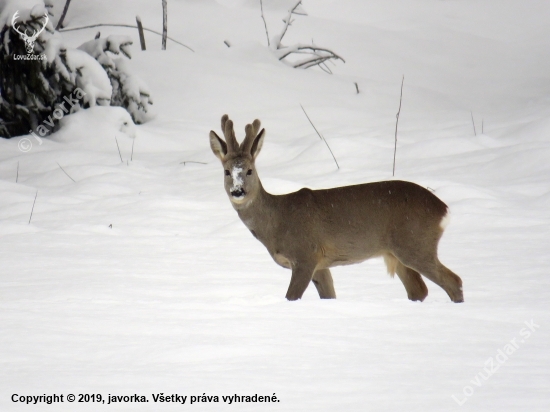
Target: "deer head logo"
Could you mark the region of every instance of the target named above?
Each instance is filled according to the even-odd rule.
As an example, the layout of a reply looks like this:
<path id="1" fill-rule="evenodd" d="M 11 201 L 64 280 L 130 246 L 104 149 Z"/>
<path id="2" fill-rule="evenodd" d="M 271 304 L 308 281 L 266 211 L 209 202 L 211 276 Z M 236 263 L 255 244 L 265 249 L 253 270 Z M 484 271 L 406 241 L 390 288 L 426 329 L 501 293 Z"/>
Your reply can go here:
<path id="1" fill-rule="evenodd" d="M 28 54 L 33 53 L 34 49 L 34 45 L 37 38 L 40 34 L 45 28 L 49 20 L 47 13 L 43 16 L 45 20 L 43 25 L 41 29 L 30 36 L 26 34 L 27 29 L 23 32 L 19 31 L 15 24 L 19 16 L 19 10 L 13 15 L 12 22 L 12 28 L 20 35 L 21 39 L 25 41 L 25 47 Z"/>

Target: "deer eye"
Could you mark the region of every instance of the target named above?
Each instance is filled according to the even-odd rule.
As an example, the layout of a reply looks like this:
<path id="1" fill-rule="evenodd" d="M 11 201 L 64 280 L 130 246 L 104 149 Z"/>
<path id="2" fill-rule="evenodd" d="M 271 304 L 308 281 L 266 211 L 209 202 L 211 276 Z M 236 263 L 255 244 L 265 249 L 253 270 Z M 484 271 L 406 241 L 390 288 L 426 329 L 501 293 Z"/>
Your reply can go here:
<path id="1" fill-rule="evenodd" d="M 224 172 L 225 174 L 225 176 L 230 176 L 230 174 L 229 170 L 226 169 Z"/>
<path id="2" fill-rule="evenodd" d="M 247 173 L 247 177 L 248 176 L 252 175 L 252 169 L 248 169 Z"/>

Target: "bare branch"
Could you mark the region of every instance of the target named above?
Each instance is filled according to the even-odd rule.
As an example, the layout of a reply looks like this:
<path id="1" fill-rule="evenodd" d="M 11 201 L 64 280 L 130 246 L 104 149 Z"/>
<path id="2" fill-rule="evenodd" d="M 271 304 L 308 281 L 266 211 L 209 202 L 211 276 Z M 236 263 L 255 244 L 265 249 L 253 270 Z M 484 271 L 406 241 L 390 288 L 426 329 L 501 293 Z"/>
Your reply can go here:
<path id="1" fill-rule="evenodd" d="M 404 75 L 403 75 L 401 87 L 400 100 L 400 102 L 398 112 L 396 116 L 395 139 L 394 151 L 393 168 L 393 172 L 392 176 L 395 176 L 395 161 L 396 157 L 397 137 L 397 131 L 399 118 L 401 109 L 404 79 Z"/>
<path id="2" fill-rule="evenodd" d="M 139 36 L 140 40 L 141 50 L 146 50 L 146 45 L 145 40 L 142 23 L 140 17 L 138 16 L 136 16 L 136 20 Z"/>
<path id="3" fill-rule="evenodd" d="M 290 47 L 280 48 L 279 50 L 283 53 L 279 56 L 279 60 L 283 60 L 286 57 L 293 53 L 298 53 L 304 51 L 308 51 L 303 54 L 315 54 L 319 55 L 319 53 L 329 53 L 331 58 L 342 60 L 344 62 L 346 61 L 341 57 L 337 55 L 329 49 L 321 48 L 315 46 L 304 44 L 297 44 Z"/>
<path id="4" fill-rule="evenodd" d="M 329 74 L 333 74 L 329 67 L 327 66 L 325 62 L 323 62 L 318 65 L 320 69 L 321 69 L 327 73 Z"/>
<path id="5" fill-rule="evenodd" d="M 34 209 L 38 193 L 38 190 L 37 190 L 34 200 L 30 215 L 30 216 L 28 224 L 32 223 L 31 222 Z"/>
<path id="6" fill-rule="evenodd" d="M 76 181 L 64 170 L 58 162 L 56 162 L 61 170 L 74 182 L 76 183 Z"/>
<path id="7" fill-rule="evenodd" d="M 327 61 L 334 60 L 340 60 L 345 63 L 345 60 L 329 49 L 321 48 L 314 45 L 303 44 L 299 43 L 294 45 L 285 47 L 281 45 L 282 40 L 293 21 L 292 14 L 301 15 L 308 15 L 297 8 L 302 4 L 302 0 L 299 0 L 288 12 L 287 18 L 283 19 L 284 25 L 282 32 L 278 36 L 274 38 L 270 46 L 276 56 L 281 61 L 293 54 L 303 54 L 311 56 L 290 64 L 295 68 L 309 68 L 315 66 L 319 66 L 319 68 L 327 73 L 332 74 L 332 72 L 326 64 Z M 262 0 L 260 0 L 262 8 L 262 19 L 263 17 L 263 6 Z M 267 24 L 266 26 L 266 35 L 267 33 Z M 268 45 L 269 43 L 269 35 L 268 37 Z"/>
<path id="8" fill-rule="evenodd" d="M 270 47 L 270 42 L 268 30 L 265 18 L 264 19 L 263 8 L 263 4 L 262 0 L 260 0 L 261 12 L 261 16 L 264 23 L 266 34 L 267 39 L 268 47 Z"/>
<path id="9" fill-rule="evenodd" d="M 285 25 L 276 42 L 273 46 L 277 49 L 281 47 L 281 42 L 286 33 L 288 27 L 291 23 L 292 18 L 291 17 L 295 10 L 302 2 L 302 0 L 299 0 L 295 5 L 289 12 L 287 17 L 284 21 Z"/>
<path id="10" fill-rule="evenodd" d="M 137 29 L 137 26 L 130 25 L 124 24 L 94 24 L 96 25 L 91 25 L 79 27 L 64 29 L 58 30 L 61 32 L 65 32 L 85 29 L 99 27 L 126 27 L 128 28 Z M 188 49 L 193 52 L 195 51 L 188 46 L 174 39 L 167 35 L 167 39 L 168 39 Z M 143 30 L 162 36 L 162 34 L 157 31 L 153 30 L 143 27 Z"/>
<path id="11" fill-rule="evenodd" d="M 123 163 L 123 159 L 122 158 L 120 149 L 117 138 L 116 137 L 115 135 L 115 139 L 116 143 L 120 158 L 121 162 L 122 163 Z"/>
<path id="12" fill-rule="evenodd" d="M 58 30 L 62 28 L 62 25 L 68 10 L 71 0 L 66 0 L 66 2 L 60 18 L 57 25 L 55 29 Z"/>
<path id="13" fill-rule="evenodd" d="M 329 56 L 323 56 L 313 57 L 305 61 L 303 61 L 294 65 L 293 67 L 298 68 L 302 67 L 303 68 L 307 68 L 322 64 L 326 61 L 332 58 L 334 58 L 334 56 L 327 55 Z"/>
<path id="14" fill-rule="evenodd" d="M 331 149 L 326 140 L 319 132 L 309 117 L 303 106 L 300 104 L 301 107 L 308 120 L 320 138 L 325 143 L 331 154 L 336 164 L 338 169 L 339 169 L 339 165 Z"/>
<path id="15" fill-rule="evenodd" d="M 162 43 L 162 50 L 166 50 L 167 29 L 167 0 L 162 0 L 163 16 L 163 22 Z"/>
<path id="16" fill-rule="evenodd" d="M 202 164 L 208 164 L 204 162 L 194 161 L 182 161 L 184 162 L 180 162 L 180 164 L 184 164 L 184 167 L 187 163 Z"/>

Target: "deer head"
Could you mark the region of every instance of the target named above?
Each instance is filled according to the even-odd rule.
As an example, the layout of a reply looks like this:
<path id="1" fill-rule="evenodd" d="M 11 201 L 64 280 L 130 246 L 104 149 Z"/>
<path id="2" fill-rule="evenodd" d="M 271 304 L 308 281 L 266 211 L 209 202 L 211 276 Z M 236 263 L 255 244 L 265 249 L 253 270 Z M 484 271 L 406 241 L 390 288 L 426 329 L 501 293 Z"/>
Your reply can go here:
<path id="1" fill-rule="evenodd" d="M 44 14 L 45 21 L 41 29 L 30 36 L 23 32 L 19 31 L 15 24 L 19 16 L 19 10 L 13 15 L 12 22 L 12 27 L 20 36 L 25 42 L 26 51 L 29 54 L 33 53 L 35 41 L 43 30 L 44 30 L 49 20 L 47 13 Z"/>
<path id="2" fill-rule="evenodd" d="M 224 186 L 230 200 L 235 208 L 240 208 L 245 207 L 254 199 L 261 188 L 261 184 L 255 169 L 255 161 L 261 149 L 265 135 L 265 129 L 260 130 L 261 122 L 257 119 L 251 124 L 247 124 L 245 128 L 245 137 L 240 146 L 236 139 L 232 121 L 225 114 L 221 120 L 221 127 L 225 137 L 225 141 L 218 136 L 213 130 L 209 135 L 211 148 L 213 152 L 220 160 L 224 168 Z"/>

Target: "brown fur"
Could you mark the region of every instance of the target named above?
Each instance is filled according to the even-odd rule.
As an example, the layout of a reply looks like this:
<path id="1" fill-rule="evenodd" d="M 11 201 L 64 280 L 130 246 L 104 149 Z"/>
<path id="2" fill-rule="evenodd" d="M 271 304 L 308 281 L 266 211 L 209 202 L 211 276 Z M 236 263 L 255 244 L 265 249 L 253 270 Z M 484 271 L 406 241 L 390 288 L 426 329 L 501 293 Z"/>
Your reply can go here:
<path id="1" fill-rule="evenodd" d="M 246 127 L 246 137 L 240 145 L 236 142 L 232 123 L 226 115 L 222 118 L 222 129 L 226 138 L 226 143 L 211 130 L 210 141 L 213 152 L 221 161 L 225 170 L 225 189 L 240 218 L 258 240 L 262 242 L 277 263 L 293 270 L 286 297 L 290 300 L 300 299 L 310 282 L 314 283 L 321 298 L 336 298 L 330 267 L 357 263 L 373 257 L 384 256 L 390 275 L 396 274 L 405 286 L 409 299 L 423 301 L 427 295 L 427 289 L 419 273 L 441 286 L 454 302 L 463 302 L 462 282 L 459 277 L 440 263 L 437 256 L 437 246 L 444 229 L 440 225 L 447 215 L 447 206 L 429 191 L 413 183 L 402 181 L 388 181 L 318 190 L 302 189 L 296 192 L 283 195 L 273 195 L 265 191 L 256 172 L 254 162 L 261 149 L 265 133 L 258 120 Z"/>

